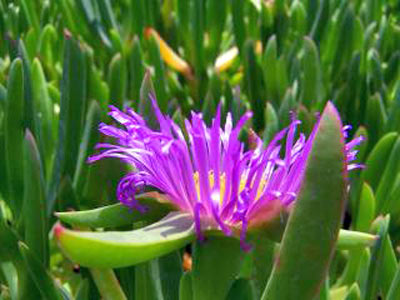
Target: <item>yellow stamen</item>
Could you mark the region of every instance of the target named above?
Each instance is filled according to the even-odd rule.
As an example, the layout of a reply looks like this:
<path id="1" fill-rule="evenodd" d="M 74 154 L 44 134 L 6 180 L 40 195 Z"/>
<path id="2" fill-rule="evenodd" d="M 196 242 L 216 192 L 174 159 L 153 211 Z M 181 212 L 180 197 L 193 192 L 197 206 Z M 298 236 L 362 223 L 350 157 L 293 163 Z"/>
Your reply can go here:
<path id="1" fill-rule="evenodd" d="M 219 187 L 220 195 L 220 203 L 221 205 L 224 198 L 226 186 L 226 178 L 225 173 L 221 173 L 223 174 L 220 174 L 220 189 Z M 195 172 L 193 176 L 194 178 L 197 193 L 199 200 L 200 198 L 200 192 L 199 173 Z M 258 199 L 261 195 L 264 189 L 266 182 L 267 181 L 262 180 L 259 185 L 257 192 L 256 199 Z M 241 181 L 240 179 L 239 194 L 244 189 L 246 185 L 247 178 L 246 176 L 242 176 Z M 214 186 L 214 175 L 213 171 L 209 171 L 209 181 L 210 189 L 211 191 Z M 252 187 L 254 183 L 253 181 L 250 186 Z"/>

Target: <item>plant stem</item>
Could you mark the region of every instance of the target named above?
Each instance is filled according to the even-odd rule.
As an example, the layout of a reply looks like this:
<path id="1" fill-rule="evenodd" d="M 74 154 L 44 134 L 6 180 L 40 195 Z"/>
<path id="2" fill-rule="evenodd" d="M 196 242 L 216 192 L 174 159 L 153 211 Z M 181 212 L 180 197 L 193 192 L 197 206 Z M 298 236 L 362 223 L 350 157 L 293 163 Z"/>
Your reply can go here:
<path id="1" fill-rule="evenodd" d="M 91 268 L 90 271 L 92 275 L 94 281 L 101 295 L 104 300 L 125 300 L 127 299 L 114 273 L 112 269 L 105 269 Z"/>

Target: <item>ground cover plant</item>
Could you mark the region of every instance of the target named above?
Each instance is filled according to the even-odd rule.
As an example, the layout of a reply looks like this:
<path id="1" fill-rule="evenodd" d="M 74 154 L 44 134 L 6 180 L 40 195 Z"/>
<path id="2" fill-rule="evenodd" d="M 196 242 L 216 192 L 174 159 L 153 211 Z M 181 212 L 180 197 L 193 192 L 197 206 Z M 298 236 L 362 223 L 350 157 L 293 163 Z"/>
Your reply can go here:
<path id="1" fill-rule="evenodd" d="M 60 0 L 54 1 L 0 0 L 0 299 L 390 299 L 400 299 L 400 70 L 400 5 L 399 1 L 289 0 L 117 0 Z"/>

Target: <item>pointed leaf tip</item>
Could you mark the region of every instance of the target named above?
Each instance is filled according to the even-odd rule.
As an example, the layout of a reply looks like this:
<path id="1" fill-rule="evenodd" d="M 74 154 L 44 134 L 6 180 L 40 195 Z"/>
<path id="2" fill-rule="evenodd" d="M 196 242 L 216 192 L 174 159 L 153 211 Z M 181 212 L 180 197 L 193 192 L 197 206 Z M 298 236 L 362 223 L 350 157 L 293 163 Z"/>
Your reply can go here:
<path id="1" fill-rule="evenodd" d="M 53 231 L 54 235 L 58 241 L 60 239 L 61 235 L 64 232 L 65 228 L 60 224 L 62 223 L 58 222 L 54 225 Z"/>
<path id="2" fill-rule="evenodd" d="M 305 172 L 300 192 L 292 211 L 282 239 L 279 255 L 279 259 L 275 264 L 262 298 L 263 300 L 282 299 L 313 299 L 317 294 L 320 287 L 326 276 L 336 245 L 345 205 L 346 188 L 345 163 L 344 142 L 340 116 L 332 103 L 328 102 L 313 134 L 311 149 L 307 159 Z M 299 257 L 298 253 L 306 254 Z"/>
<path id="3" fill-rule="evenodd" d="M 25 138 L 26 140 L 31 141 L 33 140 L 33 136 L 30 130 L 28 129 L 26 129 L 25 132 Z"/>
<path id="4" fill-rule="evenodd" d="M 327 115 L 331 116 L 335 119 L 336 119 L 341 129 L 342 127 L 342 123 L 340 115 L 337 109 L 333 103 L 334 102 L 328 101 L 326 105 L 325 106 L 322 116 Z"/>

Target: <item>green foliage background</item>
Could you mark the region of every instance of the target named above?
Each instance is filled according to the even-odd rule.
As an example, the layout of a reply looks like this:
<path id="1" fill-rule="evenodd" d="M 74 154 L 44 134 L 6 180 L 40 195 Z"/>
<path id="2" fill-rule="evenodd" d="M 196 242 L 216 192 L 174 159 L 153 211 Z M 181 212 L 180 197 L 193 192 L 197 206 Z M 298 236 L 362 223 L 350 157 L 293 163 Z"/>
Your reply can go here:
<path id="1" fill-rule="evenodd" d="M 255 113 L 250 125 L 267 143 L 276 132 L 289 124 L 291 111 L 302 121 L 301 131 L 308 133 L 328 100 L 332 100 L 340 112 L 344 124 L 352 124 L 351 136 L 365 135 L 366 140 L 360 148 L 358 161 L 367 165 L 365 170 L 352 172 L 350 195 L 346 211 L 346 228 L 380 235 L 379 243 L 370 248 L 335 252 L 326 283 L 321 289 L 321 299 L 376 299 L 377 294 L 389 299 L 400 299 L 400 275 L 397 249 L 400 239 L 400 3 L 394 0 L 259 0 L 96 0 L 16 1 L 0 0 L 0 299 L 99 299 L 98 287 L 117 278 L 127 299 L 177 299 L 180 285 L 181 298 L 185 299 L 187 276 L 182 274 L 178 252 L 138 266 L 103 272 L 75 266 L 60 253 L 52 237 L 51 229 L 55 222 L 54 211 L 90 209 L 115 203 L 115 185 L 128 168 L 117 161 L 105 161 L 89 166 L 85 161 L 101 138 L 97 130 L 100 121 L 108 122 L 106 105 L 131 106 L 150 122 L 154 122 L 148 95 L 154 93 L 162 111 L 181 124 L 191 110 L 202 111 L 206 120 L 210 120 L 221 101 L 224 115 L 231 110 L 235 120 L 248 108 Z M 147 27 L 153 28 L 161 37 L 190 67 L 190 75 L 176 71 L 164 60 L 158 39 L 144 34 Z M 251 299 L 255 289 L 251 276 L 240 276 L 232 285 L 228 299 Z M 216 66 L 217 57 L 236 46 L 239 52 L 228 69 L 221 71 Z M 113 228 L 130 229 L 115 222 Z M 163 278 L 172 278 L 167 287 L 163 283 Z M 242 133 L 243 140 L 247 139 L 247 131 Z M 100 289 L 103 299 L 108 294 Z"/>

